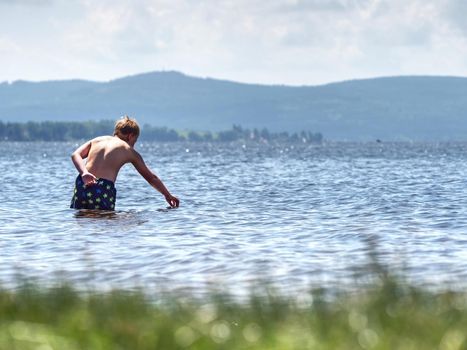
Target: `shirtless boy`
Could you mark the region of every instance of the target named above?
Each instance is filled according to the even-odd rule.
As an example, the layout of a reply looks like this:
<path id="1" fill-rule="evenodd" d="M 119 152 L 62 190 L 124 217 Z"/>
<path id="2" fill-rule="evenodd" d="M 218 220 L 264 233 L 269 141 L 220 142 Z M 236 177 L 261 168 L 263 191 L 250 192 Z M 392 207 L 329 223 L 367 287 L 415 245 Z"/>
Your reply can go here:
<path id="1" fill-rule="evenodd" d="M 135 120 L 126 116 L 116 122 L 114 136 L 101 136 L 86 142 L 75 150 L 71 157 L 73 162 L 79 173 L 76 180 L 74 193 L 70 207 L 78 209 L 91 209 L 114 210 L 116 199 L 116 190 L 114 185 L 120 168 L 127 163 L 131 163 L 148 183 L 163 195 L 171 207 L 179 207 L 179 201 L 176 197 L 172 196 L 163 183 L 146 165 L 140 154 L 133 148 L 139 136 L 139 127 Z M 83 162 L 86 157 L 88 162 Z"/>

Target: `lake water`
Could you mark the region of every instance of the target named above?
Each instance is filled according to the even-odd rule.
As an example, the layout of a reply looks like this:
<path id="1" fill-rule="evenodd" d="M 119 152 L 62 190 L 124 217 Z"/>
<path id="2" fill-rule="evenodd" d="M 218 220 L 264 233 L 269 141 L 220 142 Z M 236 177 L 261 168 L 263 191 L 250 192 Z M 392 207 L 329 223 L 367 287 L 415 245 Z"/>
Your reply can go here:
<path id="1" fill-rule="evenodd" d="M 304 288 L 352 283 L 355 270 L 367 263 L 369 253 L 375 250 L 382 264 L 390 269 L 404 272 L 408 278 L 416 283 L 445 287 L 465 287 L 467 283 L 467 144 L 383 143 L 328 143 L 321 145 L 280 145 L 156 143 L 143 143 L 136 146 L 149 165 L 181 201 L 180 209 L 167 210 L 163 197 L 149 186 L 129 164 L 123 168 L 116 183 L 118 192 L 117 211 L 111 215 L 96 215 L 68 209 L 77 172 L 69 159 L 76 143 L 23 143 L 1 142 L 0 147 L 0 283 L 5 286 L 14 285 L 19 274 L 47 283 L 61 276 L 79 286 L 101 288 L 143 286 L 149 289 L 204 291 L 210 288 L 222 286 L 234 293 L 246 290 L 255 281 L 266 278 L 285 291 L 294 293 Z"/>

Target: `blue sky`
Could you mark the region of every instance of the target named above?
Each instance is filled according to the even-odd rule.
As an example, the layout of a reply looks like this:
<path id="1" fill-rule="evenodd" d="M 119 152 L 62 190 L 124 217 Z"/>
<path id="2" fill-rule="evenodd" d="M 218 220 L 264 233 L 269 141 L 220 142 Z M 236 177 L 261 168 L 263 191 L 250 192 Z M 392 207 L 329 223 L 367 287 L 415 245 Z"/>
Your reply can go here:
<path id="1" fill-rule="evenodd" d="M 188 0 L 0 0 L 0 81 L 65 79 L 76 78 L 104 81 L 128 75 L 157 70 L 177 70 L 190 75 L 268 84 L 313 85 L 342 80 L 395 75 L 448 75 L 467 76 L 467 0 L 217 0 L 194 1 Z"/>

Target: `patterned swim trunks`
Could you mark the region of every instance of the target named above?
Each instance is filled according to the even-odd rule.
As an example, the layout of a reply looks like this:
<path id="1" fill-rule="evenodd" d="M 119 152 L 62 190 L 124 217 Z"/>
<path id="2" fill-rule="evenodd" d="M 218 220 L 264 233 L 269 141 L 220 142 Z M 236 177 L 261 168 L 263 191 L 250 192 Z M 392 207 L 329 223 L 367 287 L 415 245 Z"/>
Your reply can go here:
<path id="1" fill-rule="evenodd" d="M 116 190 L 113 182 L 106 179 L 98 179 L 96 184 L 85 187 L 82 179 L 80 175 L 76 179 L 74 193 L 71 203 L 70 208 L 81 209 L 91 209 L 110 210 L 114 210 L 116 199 Z"/>

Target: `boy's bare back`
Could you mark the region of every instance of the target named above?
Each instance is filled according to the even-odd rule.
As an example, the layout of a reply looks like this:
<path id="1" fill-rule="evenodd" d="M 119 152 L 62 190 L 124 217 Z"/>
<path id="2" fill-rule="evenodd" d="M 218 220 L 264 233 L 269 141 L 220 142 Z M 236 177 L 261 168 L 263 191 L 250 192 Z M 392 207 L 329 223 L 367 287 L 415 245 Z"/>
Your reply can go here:
<path id="1" fill-rule="evenodd" d="M 128 143 L 115 136 L 101 136 L 89 141 L 89 147 L 86 166 L 87 170 L 98 178 L 103 178 L 115 182 L 119 171 L 124 164 L 131 162 L 135 158 L 134 149 L 128 145 Z"/>

